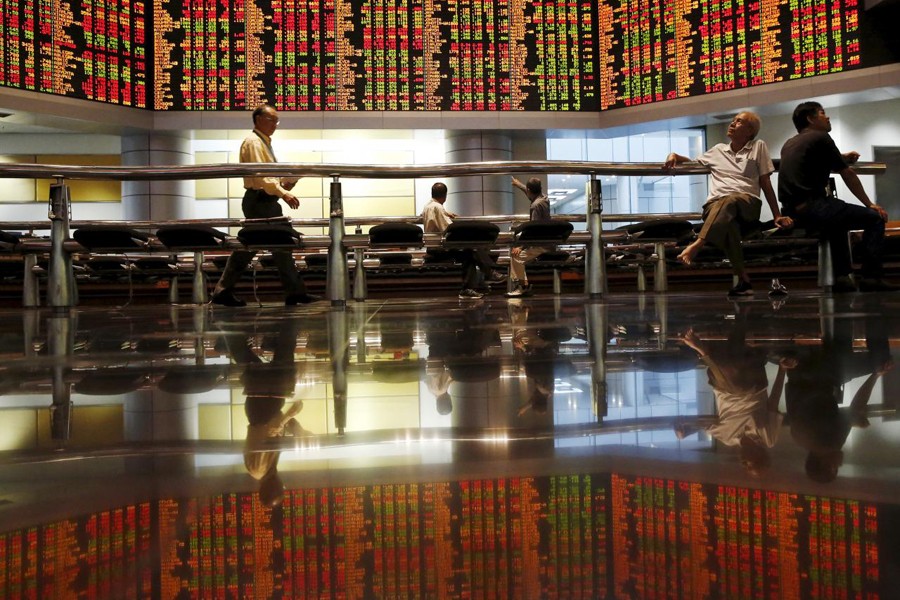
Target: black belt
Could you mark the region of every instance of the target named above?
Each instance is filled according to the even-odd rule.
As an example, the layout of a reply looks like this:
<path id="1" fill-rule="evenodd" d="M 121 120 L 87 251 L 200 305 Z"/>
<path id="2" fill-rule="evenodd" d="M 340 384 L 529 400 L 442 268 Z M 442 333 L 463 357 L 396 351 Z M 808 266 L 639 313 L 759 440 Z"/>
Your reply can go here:
<path id="1" fill-rule="evenodd" d="M 263 196 L 257 199 L 263 200 L 267 200 L 278 201 L 278 197 L 267 192 L 265 190 L 253 188 L 246 188 L 244 193 L 251 193 L 257 196 Z"/>

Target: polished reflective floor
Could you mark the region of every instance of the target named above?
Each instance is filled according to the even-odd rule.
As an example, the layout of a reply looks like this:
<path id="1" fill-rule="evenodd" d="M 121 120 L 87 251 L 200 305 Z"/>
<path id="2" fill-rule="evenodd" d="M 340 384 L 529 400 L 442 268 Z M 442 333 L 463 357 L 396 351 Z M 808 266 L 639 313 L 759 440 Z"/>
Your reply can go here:
<path id="1" fill-rule="evenodd" d="M 334 309 L 326 303 L 287 308 L 273 304 L 239 309 L 155 306 L 0 311 L 0 598 L 271 598 L 896 598 L 900 585 L 900 371 L 891 360 L 900 339 L 900 294 L 825 295 L 802 291 L 773 302 L 763 294 L 732 303 L 721 292 L 690 294 L 612 294 L 595 303 L 577 295 L 467 301 L 449 297 L 373 300 Z"/>

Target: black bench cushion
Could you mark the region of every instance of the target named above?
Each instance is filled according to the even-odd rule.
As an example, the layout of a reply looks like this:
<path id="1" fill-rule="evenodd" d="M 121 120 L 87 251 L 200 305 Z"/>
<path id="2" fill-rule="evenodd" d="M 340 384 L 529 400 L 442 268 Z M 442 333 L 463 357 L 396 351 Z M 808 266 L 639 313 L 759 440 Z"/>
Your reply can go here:
<path id="1" fill-rule="evenodd" d="M 412 262 L 412 255 L 408 253 L 391 253 L 389 254 L 378 255 L 380 266 L 411 266 Z"/>
<path id="2" fill-rule="evenodd" d="M 224 378 L 225 374 L 221 367 L 214 365 L 193 365 L 189 367 L 170 367 L 157 385 L 159 389 L 167 393 L 180 394 L 194 394 L 207 392 L 215 388 Z"/>
<path id="3" fill-rule="evenodd" d="M 547 221 L 531 221 L 523 223 L 516 227 L 515 232 L 515 240 L 520 243 L 553 244 L 563 243 L 567 240 L 573 229 L 572 223 L 562 220 L 551 220 Z"/>
<path id="4" fill-rule="evenodd" d="M 156 235 L 160 242 L 168 248 L 175 250 L 193 250 L 216 249 L 221 247 L 226 238 L 226 234 L 214 228 L 201 225 L 177 224 L 160 227 L 157 231 Z"/>
<path id="5" fill-rule="evenodd" d="M 89 250 L 119 250 L 142 249 L 146 246 L 149 239 L 149 235 L 131 228 L 115 226 L 103 226 L 87 226 L 77 229 L 73 234 L 73 238 L 80 244 Z"/>
<path id="6" fill-rule="evenodd" d="M 255 224 L 246 226 L 239 231 L 237 236 L 239 241 L 249 248 L 271 249 L 276 248 L 294 248 L 302 246 L 302 235 L 287 225 L 277 225 Z"/>
<path id="7" fill-rule="evenodd" d="M 4 231 L 0 229 L 0 249 L 12 249 L 19 241 L 21 234 Z"/>
<path id="8" fill-rule="evenodd" d="M 121 368 L 103 368 L 93 371 L 88 371 L 73 387 L 74 392 L 87 395 L 118 395 L 133 392 L 139 389 L 149 380 L 149 374 L 139 369 Z"/>
<path id="9" fill-rule="evenodd" d="M 625 231 L 633 236 L 641 239 L 654 240 L 673 240 L 677 242 L 681 242 L 692 238 L 694 234 L 694 224 L 689 221 L 681 219 L 658 219 L 637 223 L 616 228 L 616 231 Z"/>
<path id="10" fill-rule="evenodd" d="M 456 220 L 450 224 L 444 233 L 442 241 L 443 245 L 450 245 L 459 247 L 463 247 L 467 244 L 482 245 L 494 244 L 499 234 L 499 228 L 496 224 L 482 221 L 466 220 Z"/>
<path id="11" fill-rule="evenodd" d="M 308 267 L 326 267 L 328 260 L 328 255 L 323 253 L 318 253 L 316 254 L 309 254 L 304 257 L 304 259 Z"/>
<path id="12" fill-rule="evenodd" d="M 423 231 L 419 226 L 411 223 L 384 223 L 372 227 L 369 231 L 369 241 L 370 247 L 421 247 L 423 240 Z"/>

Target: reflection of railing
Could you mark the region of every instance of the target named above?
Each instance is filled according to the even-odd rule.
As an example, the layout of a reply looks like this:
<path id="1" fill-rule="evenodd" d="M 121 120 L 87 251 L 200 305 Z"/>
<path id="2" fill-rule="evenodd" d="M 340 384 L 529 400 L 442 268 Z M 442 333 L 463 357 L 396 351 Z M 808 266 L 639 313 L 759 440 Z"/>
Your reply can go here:
<path id="1" fill-rule="evenodd" d="M 279 163 L 187 165 L 171 165 L 152 167 L 52 165 L 21 163 L 0 163 L 0 177 L 66 179 L 93 179 L 127 181 L 190 180 L 251 176 L 335 177 L 377 179 L 401 179 L 427 177 L 447 177 L 525 173 L 640 176 L 638 175 L 675 175 L 708 174 L 709 169 L 696 163 L 684 163 L 669 171 L 664 171 L 658 163 L 622 163 L 578 161 L 493 161 L 487 162 L 398 166 L 385 165 L 376 167 L 345 164 Z M 882 174 L 886 169 L 885 163 L 862 162 L 852 166 L 858 174 Z"/>
<path id="2" fill-rule="evenodd" d="M 251 176 L 331 177 L 329 196 L 327 282 L 327 295 L 333 305 L 344 305 L 349 295 L 349 276 L 344 232 L 349 221 L 344 215 L 340 178 L 401 179 L 424 177 L 452 177 L 524 173 L 590 175 L 590 188 L 585 219 L 590 236 L 586 243 L 585 294 L 596 297 L 606 292 L 605 259 L 602 248 L 602 202 L 599 175 L 684 175 L 709 173 L 708 168 L 689 163 L 665 172 L 658 163 L 619 163 L 572 161 L 497 161 L 489 162 L 379 167 L 339 164 L 269 163 L 142 167 L 117 167 L 23 164 L 0 164 L 0 177 L 57 179 L 57 185 L 52 186 L 49 211 L 50 227 L 50 278 L 48 286 L 48 304 L 53 307 L 72 307 L 76 296 L 70 248 L 65 247 L 72 224 L 69 192 L 65 179 L 100 179 L 125 181 L 191 180 Z M 862 163 L 854 167 L 859 173 L 874 174 L 885 172 L 884 163 Z M 200 220 L 193 223 L 215 226 L 233 226 L 235 220 Z M 665 256 L 659 254 L 657 280 L 664 281 Z M 129 227 L 159 227 L 164 223 L 131 221 Z M 620 215 L 622 221 L 646 220 L 650 215 Z M 32 230 L 42 228 L 30 221 L 26 224 L 2 224 Z M 371 218 L 354 224 L 362 225 L 389 220 Z M 327 220 L 319 219 L 314 226 L 324 226 Z M 294 226 L 303 226 L 299 220 Z M 652 215 L 670 217 L 674 215 Z"/>

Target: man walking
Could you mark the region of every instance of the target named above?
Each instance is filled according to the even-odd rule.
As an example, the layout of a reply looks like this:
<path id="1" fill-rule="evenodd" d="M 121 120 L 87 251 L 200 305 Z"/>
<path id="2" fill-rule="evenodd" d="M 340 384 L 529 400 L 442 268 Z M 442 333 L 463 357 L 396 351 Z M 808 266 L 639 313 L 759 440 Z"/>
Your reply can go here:
<path id="1" fill-rule="evenodd" d="M 278 199 L 283 200 L 291 209 L 299 208 L 299 200 L 290 191 L 296 183 L 295 178 L 261 177 L 244 177 L 245 193 L 242 202 L 242 210 L 245 217 L 253 219 L 278 217 L 284 215 Z M 271 137 L 279 123 L 277 112 L 272 106 L 262 105 L 253 111 L 254 130 L 242 143 L 239 154 L 241 163 L 276 163 L 271 144 Z M 213 304 L 234 307 L 246 307 L 246 302 L 234 295 L 234 287 L 256 253 L 248 250 L 237 250 L 232 253 L 216 286 L 211 300 Z M 288 250 L 273 250 L 271 254 L 286 293 L 285 305 L 305 304 L 316 301 L 319 297 L 307 293 L 304 283 L 296 268 L 292 253 Z"/>

